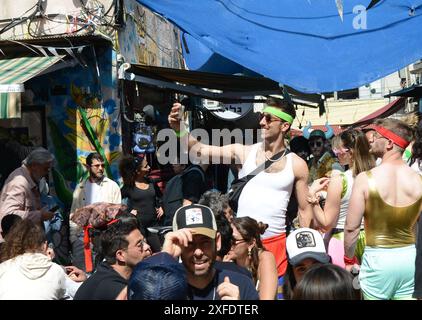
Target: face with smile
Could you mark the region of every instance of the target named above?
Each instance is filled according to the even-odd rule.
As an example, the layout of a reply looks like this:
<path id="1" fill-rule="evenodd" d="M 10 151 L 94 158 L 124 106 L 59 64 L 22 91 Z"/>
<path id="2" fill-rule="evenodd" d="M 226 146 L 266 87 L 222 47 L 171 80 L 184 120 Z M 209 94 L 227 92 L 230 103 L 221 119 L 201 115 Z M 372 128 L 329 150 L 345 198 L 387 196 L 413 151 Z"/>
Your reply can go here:
<path id="1" fill-rule="evenodd" d="M 232 245 L 230 254 L 234 261 L 243 261 L 248 255 L 248 249 L 249 247 L 253 247 L 253 245 L 251 246 L 242 236 L 238 230 L 234 225 L 232 225 L 233 233 Z"/>
<path id="2" fill-rule="evenodd" d="M 266 139 L 271 139 L 274 137 L 278 137 L 282 131 L 282 128 L 286 125 L 288 125 L 288 123 L 283 121 L 279 118 L 271 114 L 265 112 L 260 114 L 260 122 L 259 122 L 261 129 L 261 138 L 265 140 Z"/>
<path id="3" fill-rule="evenodd" d="M 212 267 L 216 257 L 217 248 L 216 247 L 216 240 L 203 235 L 196 234 L 198 235 L 193 235 L 192 240 L 187 247 L 182 250 L 182 260 L 185 267 L 188 272 L 188 274 L 196 276 L 205 277 L 212 275 Z"/>

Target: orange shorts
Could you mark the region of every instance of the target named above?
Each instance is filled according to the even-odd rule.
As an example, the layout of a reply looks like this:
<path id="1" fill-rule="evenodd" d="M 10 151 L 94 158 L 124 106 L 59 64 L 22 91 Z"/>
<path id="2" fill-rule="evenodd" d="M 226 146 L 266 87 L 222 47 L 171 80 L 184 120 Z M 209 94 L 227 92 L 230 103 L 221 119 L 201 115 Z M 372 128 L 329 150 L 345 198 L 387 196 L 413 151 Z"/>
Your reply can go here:
<path id="1" fill-rule="evenodd" d="M 263 245 L 268 251 L 272 252 L 275 258 L 277 267 L 278 275 L 279 277 L 284 275 L 286 271 L 287 267 L 287 263 L 286 242 L 286 233 L 282 233 L 282 234 L 270 237 L 262 240 Z"/>

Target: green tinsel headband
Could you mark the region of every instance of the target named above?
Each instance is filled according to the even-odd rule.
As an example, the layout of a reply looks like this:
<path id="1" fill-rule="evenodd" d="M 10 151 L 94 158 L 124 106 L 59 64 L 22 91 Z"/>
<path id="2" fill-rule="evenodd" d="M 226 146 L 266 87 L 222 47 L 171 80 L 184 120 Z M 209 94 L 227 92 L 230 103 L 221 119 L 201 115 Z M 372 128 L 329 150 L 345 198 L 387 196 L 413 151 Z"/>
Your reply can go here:
<path id="1" fill-rule="evenodd" d="M 292 116 L 284 112 L 277 108 L 269 106 L 266 106 L 263 110 L 262 112 L 265 112 L 273 115 L 283 120 L 284 120 L 290 124 L 292 124 L 294 119 Z"/>

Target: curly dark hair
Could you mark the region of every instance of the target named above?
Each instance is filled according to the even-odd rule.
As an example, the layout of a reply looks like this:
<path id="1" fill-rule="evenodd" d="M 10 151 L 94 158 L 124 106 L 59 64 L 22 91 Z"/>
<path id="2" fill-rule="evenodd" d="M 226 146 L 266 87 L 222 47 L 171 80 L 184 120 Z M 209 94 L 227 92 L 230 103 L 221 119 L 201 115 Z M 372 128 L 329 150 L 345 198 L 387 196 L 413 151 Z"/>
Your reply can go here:
<path id="1" fill-rule="evenodd" d="M 142 164 L 143 158 L 144 157 L 136 157 L 129 155 L 122 158 L 119 163 L 119 172 L 123 180 L 124 185 L 130 187 L 134 187 L 135 183 L 136 171 L 141 164 Z"/>
<path id="2" fill-rule="evenodd" d="M 6 237 L 5 242 L 1 248 L 0 259 L 2 262 L 8 260 L 25 253 L 30 253 L 41 252 L 43 244 L 47 241 L 44 230 L 38 225 L 28 219 L 24 219 L 21 221 L 16 222 L 10 230 Z"/>
<path id="3" fill-rule="evenodd" d="M 221 236 L 221 247 L 217 254 L 218 256 L 222 258 L 230 251 L 232 243 L 232 234 L 233 232 L 229 221 L 226 217 L 224 211 L 229 207 L 228 200 L 228 195 L 219 193 L 218 191 L 206 191 L 201 197 L 198 203 L 206 206 L 210 207 L 213 212 L 216 219 L 217 229 Z"/>

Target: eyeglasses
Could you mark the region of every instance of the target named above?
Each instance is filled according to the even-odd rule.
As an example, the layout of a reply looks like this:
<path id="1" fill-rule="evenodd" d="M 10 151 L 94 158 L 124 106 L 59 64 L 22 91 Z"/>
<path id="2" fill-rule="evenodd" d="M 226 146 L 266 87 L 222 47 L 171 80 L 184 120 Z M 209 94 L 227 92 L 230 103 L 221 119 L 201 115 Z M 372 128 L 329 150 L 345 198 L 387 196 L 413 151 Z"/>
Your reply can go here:
<path id="1" fill-rule="evenodd" d="M 244 239 L 238 239 L 232 238 L 232 246 L 235 246 L 240 243 L 246 242 L 246 240 Z"/>
<path id="2" fill-rule="evenodd" d="M 379 139 L 384 138 L 388 140 L 389 140 L 389 139 L 383 136 L 377 132 L 375 132 L 372 137 L 373 141 L 374 142 Z"/>
<path id="3" fill-rule="evenodd" d="M 323 146 L 323 142 L 321 141 L 310 141 L 309 144 L 310 147 L 319 147 Z"/>
<path id="4" fill-rule="evenodd" d="M 144 246 L 148 244 L 146 240 L 144 239 L 143 239 L 139 241 L 132 247 L 128 246 L 127 249 L 133 248 L 137 248 L 143 250 Z"/>
<path id="5" fill-rule="evenodd" d="M 104 168 L 105 166 L 105 164 L 103 163 L 101 164 L 90 165 L 92 166 L 90 167 L 100 168 L 100 167 Z"/>
<path id="6" fill-rule="evenodd" d="M 270 114 L 266 113 L 261 113 L 260 116 L 259 120 L 260 120 L 261 122 L 264 117 L 267 124 L 268 122 L 268 124 L 275 121 L 282 121 L 282 120 L 271 116 Z"/>

